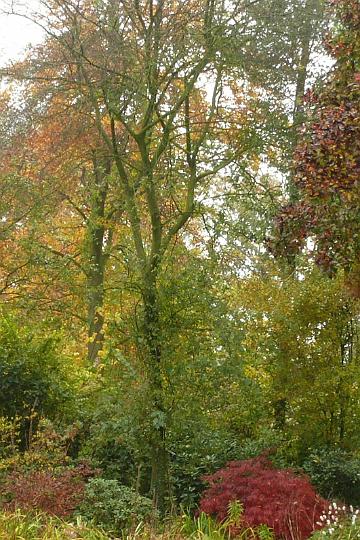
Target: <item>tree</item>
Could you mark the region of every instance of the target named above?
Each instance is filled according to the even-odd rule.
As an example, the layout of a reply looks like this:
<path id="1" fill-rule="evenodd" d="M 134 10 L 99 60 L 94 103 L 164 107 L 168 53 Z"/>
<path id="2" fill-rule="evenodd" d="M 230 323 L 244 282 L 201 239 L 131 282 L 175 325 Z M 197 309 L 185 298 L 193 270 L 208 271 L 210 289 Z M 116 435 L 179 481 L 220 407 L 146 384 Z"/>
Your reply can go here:
<path id="1" fill-rule="evenodd" d="M 165 441 L 167 412 L 164 408 L 162 332 L 159 298 L 160 277 L 170 248 L 195 211 L 196 190 L 207 190 L 210 180 L 226 167 L 235 166 L 248 150 L 242 136 L 244 126 L 249 129 L 246 118 L 242 115 L 233 119 L 224 106 L 222 87 L 237 69 L 237 60 L 225 52 L 230 43 L 239 46 L 251 39 L 252 31 L 242 5 L 232 5 L 225 11 L 220 4 L 210 1 L 195 5 L 190 0 L 184 5 L 173 5 L 166 2 L 129 4 L 125 2 L 79 5 L 70 1 L 54 3 L 46 21 L 47 45 L 39 48 L 30 68 L 32 78 L 53 66 L 55 57 L 61 66 L 55 75 L 50 71 L 47 78 L 73 94 L 73 100 L 81 103 L 89 116 L 114 167 L 134 249 L 134 260 L 140 288 L 143 313 L 137 350 L 143 359 L 149 386 L 154 427 L 152 437 L 152 488 L 159 506 L 163 507 L 166 481 L 167 459 Z M 211 99 L 205 99 L 206 79 L 211 89 Z"/>
<path id="2" fill-rule="evenodd" d="M 304 245 L 307 237 L 313 238 L 315 245 L 314 250 L 317 263 L 332 276 L 337 268 L 344 268 L 349 276 L 349 286 L 358 296 L 358 259 L 360 250 L 359 235 L 359 196 L 358 185 L 360 149 L 359 144 L 359 129 L 360 86 L 359 63 L 360 59 L 359 42 L 359 6 L 357 2 L 334 1 L 332 4 L 336 11 L 339 24 L 328 39 L 328 47 L 337 62 L 325 85 L 308 93 L 307 125 L 303 135 L 303 140 L 297 147 L 295 159 L 295 180 L 299 193 L 299 201 L 285 205 L 278 217 L 276 226 L 278 238 L 274 243 L 274 250 L 288 255 L 298 252 Z"/>
<path id="3" fill-rule="evenodd" d="M 239 183 L 266 146 L 264 136 L 272 110 L 260 94 L 275 91 L 261 79 L 253 80 L 250 61 L 260 31 L 253 10 L 254 3 L 244 0 L 226 5 L 215 0 L 170 2 L 164 0 L 143 2 L 76 2 L 72 0 L 42 2 L 44 12 L 35 16 L 47 33 L 46 42 L 31 52 L 26 62 L 15 65 L 3 71 L 9 77 L 29 82 L 28 87 L 39 95 L 40 133 L 45 137 L 54 124 L 45 119 L 46 113 L 56 120 L 65 118 L 69 109 L 78 113 L 80 127 L 83 121 L 86 127 L 79 151 L 75 141 L 78 132 L 71 126 L 72 148 L 64 147 L 65 165 L 49 169 L 48 181 L 66 177 L 68 166 L 75 166 L 76 185 L 82 187 L 80 162 L 85 161 L 85 176 L 92 179 L 91 197 L 87 198 L 88 214 L 72 197 L 74 185 L 64 195 L 83 226 L 87 227 L 88 251 L 84 266 L 88 289 L 88 323 L 90 336 L 95 334 L 96 352 L 102 340 L 104 284 L 104 273 L 108 247 L 115 227 L 127 244 L 125 252 L 118 249 L 117 262 L 110 268 L 115 274 L 121 266 L 131 267 L 131 279 L 136 306 L 135 321 L 137 332 L 132 343 L 147 381 L 149 396 L 148 414 L 152 424 L 150 439 L 152 451 L 152 490 L 159 508 L 163 508 L 168 465 L 166 434 L 171 412 L 166 404 L 166 379 L 164 367 L 171 354 L 166 329 L 165 284 L 175 266 L 184 262 L 183 256 L 174 257 L 176 243 L 186 243 L 191 219 L 199 213 L 199 198 L 205 198 L 216 189 L 225 190 L 229 180 L 235 177 Z M 115 203 L 110 210 L 112 225 L 108 227 L 106 207 L 110 184 Z M 65 256 L 76 266 L 77 250 Z M 74 217 L 67 206 L 68 218 Z"/>
<path id="4" fill-rule="evenodd" d="M 1 354 L 0 359 L 1 387 L 0 411 L 2 416 L 13 420 L 18 419 L 20 423 L 23 449 L 31 444 L 32 431 L 38 423 L 40 415 L 51 419 L 61 420 L 69 416 L 76 394 L 75 376 L 69 375 L 70 362 L 68 358 L 61 357 L 55 349 L 57 343 L 53 336 L 37 336 L 24 326 L 20 331 L 11 319 L 2 317 L 0 331 Z"/>
<path id="5" fill-rule="evenodd" d="M 2 117 L 3 141 L 1 156 L 3 201 L 2 233 L 7 249 L 2 260 L 2 293 L 5 301 L 12 302 L 42 319 L 45 311 L 53 319 L 66 312 L 71 326 L 76 326 L 82 334 L 85 325 L 88 336 L 88 357 L 90 364 L 99 361 L 98 353 L 102 347 L 104 318 L 102 309 L 106 290 L 106 267 L 112 255 L 113 241 L 116 237 L 115 224 L 121 224 L 122 203 L 118 201 L 111 175 L 111 161 L 89 120 L 88 111 L 83 107 L 73 105 L 71 117 L 68 119 L 73 95 L 50 91 L 41 78 L 49 74 L 39 70 L 35 81 L 30 80 L 19 89 L 16 104 L 4 94 L 7 111 Z M 30 68 L 27 60 L 16 68 L 22 71 L 24 78 Z M 12 116 L 12 129 L 7 129 Z"/>
<path id="6" fill-rule="evenodd" d="M 357 381 L 359 368 L 358 331 L 358 305 L 344 289 L 344 279 L 341 274 L 332 280 L 316 268 L 301 267 L 302 276 L 285 277 L 277 267 L 268 262 L 266 277 L 256 274 L 242 281 L 234 291 L 234 301 L 238 305 L 239 315 L 244 321 L 245 373 L 248 369 L 273 407 L 272 423 L 275 428 L 280 429 L 294 441 L 299 460 L 309 448 L 326 445 L 353 448 L 357 446 L 356 426 L 359 414 Z M 279 416 L 279 404 L 281 400 L 286 404 Z"/>

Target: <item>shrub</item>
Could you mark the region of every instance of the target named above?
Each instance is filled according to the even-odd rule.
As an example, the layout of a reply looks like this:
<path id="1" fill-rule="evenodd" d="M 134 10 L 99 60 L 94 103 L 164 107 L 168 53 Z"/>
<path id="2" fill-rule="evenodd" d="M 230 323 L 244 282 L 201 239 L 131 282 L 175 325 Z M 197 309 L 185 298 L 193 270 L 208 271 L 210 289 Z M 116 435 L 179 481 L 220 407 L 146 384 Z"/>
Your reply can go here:
<path id="1" fill-rule="evenodd" d="M 136 468 L 133 453 L 131 447 L 127 445 L 124 439 L 124 427 L 121 421 L 114 417 L 108 409 L 108 417 L 101 421 L 94 419 L 87 437 L 81 449 L 81 455 L 92 462 L 96 466 L 101 468 L 103 477 L 110 479 L 116 479 L 122 484 L 129 485 L 136 477 Z"/>
<path id="2" fill-rule="evenodd" d="M 38 418 L 43 414 L 51 419 L 62 417 L 75 400 L 75 385 L 73 375 L 73 368 L 69 370 L 69 361 L 58 353 L 56 349 L 58 344 L 53 337 L 37 337 L 24 327 L 20 329 L 10 320 L 0 318 L 0 415 L 9 419 L 13 419 L 17 417 L 21 419 L 21 437 L 22 449 L 27 447 L 32 433 L 36 427 Z"/>
<path id="3" fill-rule="evenodd" d="M 324 497 L 331 498 L 336 498 L 341 500 L 348 504 L 360 505 L 360 459 L 353 456 L 339 449 L 324 449 L 313 452 L 303 464 L 303 468 L 310 477 L 313 483 Z"/>
<path id="4" fill-rule="evenodd" d="M 64 470 L 58 474 L 48 471 L 33 471 L 26 474 L 22 472 L 15 471 L 7 476 L 2 486 L 3 509 L 13 511 L 19 508 L 23 510 L 40 510 L 59 517 L 63 517 L 71 515 L 77 506 L 82 500 L 85 488 L 85 480 L 96 473 L 95 471 L 89 468 L 85 463 L 74 468 L 69 468 Z"/>
<path id="5" fill-rule="evenodd" d="M 206 486 L 203 480 L 205 474 L 210 474 L 223 467 L 228 461 L 249 459 L 259 455 L 271 446 L 272 450 L 271 460 L 281 468 L 289 465 L 291 451 L 284 435 L 277 430 L 261 428 L 256 438 L 240 440 L 229 431 L 211 428 L 197 423 L 190 428 L 186 425 L 187 431 L 179 431 L 176 439 L 171 440 L 171 469 L 173 491 L 177 502 L 183 506 L 190 509 L 198 505 L 201 494 Z"/>
<path id="6" fill-rule="evenodd" d="M 78 513 L 87 520 L 91 520 L 96 524 L 111 532 L 119 533 L 123 529 L 129 528 L 134 521 L 144 521 L 155 515 L 152 501 L 148 498 L 139 495 L 132 489 L 126 486 L 121 485 L 118 481 L 100 478 L 90 479 L 86 487 L 84 498 L 78 509 Z"/>
<path id="7" fill-rule="evenodd" d="M 13 455 L 17 452 L 20 441 L 20 424 L 21 420 L 18 416 L 11 419 L 5 418 L 7 417 L 0 416 L 0 460 L 6 459 L 8 457 Z"/>
<path id="8" fill-rule="evenodd" d="M 192 508 L 197 506 L 201 493 L 205 489 L 205 484 L 202 478 L 207 472 L 214 472 L 234 457 L 234 448 L 230 441 L 226 439 L 223 433 L 204 429 L 200 426 L 196 426 L 198 429 L 196 433 L 195 429 L 188 433 L 181 433 L 179 439 L 172 441 L 170 469 L 172 477 L 172 484 L 176 500 L 186 508 Z"/>
<path id="9" fill-rule="evenodd" d="M 21 452 L 18 445 L 20 437 L 20 421 L 17 419 L 11 422 L 0 416 L 0 485 L 8 478 L 11 473 L 16 473 L 20 477 L 36 472 L 63 471 L 65 466 L 70 465 L 71 459 L 68 455 L 68 450 L 78 430 L 78 423 L 74 423 L 61 433 L 55 429 L 53 425 L 49 420 L 42 418 L 38 419 L 38 424 L 37 431 L 31 436 L 31 444 L 27 450 Z"/>
<path id="10" fill-rule="evenodd" d="M 264 455 L 260 457 L 237 462 L 231 462 L 224 468 L 205 478 L 210 485 L 205 491 L 200 502 L 200 511 L 204 512 L 215 517 L 221 522 L 226 521 L 229 505 L 232 501 L 240 501 L 244 508 L 243 521 L 244 527 L 256 527 L 264 523 L 273 530 L 277 538 L 289 540 L 306 540 L 315 529 L 321 527 L 317 523 L 321 514 L 328 505 L 327 501 L 318 496 L 306 476 L 298 476 L 290 469 L 277 470 Z"/>

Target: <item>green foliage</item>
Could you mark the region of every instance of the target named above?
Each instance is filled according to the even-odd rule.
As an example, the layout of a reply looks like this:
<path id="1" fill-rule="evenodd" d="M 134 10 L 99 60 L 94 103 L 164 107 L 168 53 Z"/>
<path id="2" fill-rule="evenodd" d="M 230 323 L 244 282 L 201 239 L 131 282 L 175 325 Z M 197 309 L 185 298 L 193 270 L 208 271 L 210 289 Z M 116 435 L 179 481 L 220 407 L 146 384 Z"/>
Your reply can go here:
<path id="1" fill-rule="evenodd" d="M 310 455 L 304 463 L 303 468 L 310 477 L 312 482 L 323 496 L 329 499 L 333 498 L 338 499 L 348 504 L 356 505 L 360 505 L 360 458 L 339 449 L 324 448 L 318 450 Z"/>
<path id="2" fill-rule="evenodd" d="M 78 513 L 86 519 L 91 521 L 109 531 L 119 533 L 123 529 L 127 529 L 135 522 L 145 521 L 157 516 L 151 500 L 138 494 L 132 489 L 122 485 L 115 480 L 109 480 L 101 478 L 96 478 L 89 481 L 86 487 L 84 499 L 78 509 Z"/>
<path id="3" fill-rule="evenodd" d="M 315 269 L 299 267 L 299 274 L 287 275 L 274 265 L 264 265 L 265 277 L 259 274 L 239 283 L 238 301 L 239 317 L 243 317 L 246 334 L 244 345 L 245 371 L 261 385 L 263 395 L 271 406 L 267 423 L 283 432 L 292 442 L 295 460 L 302 460 L 310 448 L 338 444 L 353 448 L 358 447 L 358 426 L 360 417 L 358 385 L 354 384 L 359 375 L 357 327 L 358 307 L 345 291 L 343 274 L 331 279 Z M 279 415 L 278 403 L 283 403 L 283 410 Z"/>
<path id="4" fill-rule="evenodd" d="M 210 539 L 217 540 L 222 540 L 229 539 L 229 531 L 211 517 L 204 513 L 200 513 L 198 517 L 194 518 L 186 513 L 182 518 L 183 522 L 181 527 L 181 531 L 187 538 L 202 539 L 206 540 Z"/>
<path id="5" fill-rule="evenodd" d="M 128 441 L 125 441 L 125 432 L 123 419 L 120 417 L 112 417 L 110 416 L 106 419 L 95 421 L 94 417 L 90 430 L 85 439 L 81 451 L 81 457 L 88 459 L 96 466 L 102 469 L 104 478 L 115 479 L 126 485 L 130 485 L 135 481 L 136 475 L 136 469 L 132 449 Z"/>
<path id="6" fill-rule="evenodd" d="M 17 452 L 18 446 L 20 442 L 20 425 L 21 419 L 17 417 L 10 419 L 0 415 L 0 456 L 1 460 L 2 460 L 13 455 Z"/>
<path id="7" fill-rule="evenodd" d="M 0 539 L 5 540 L 108 540 L 115 537 L 106 533 L 101 529 L 87 523 L 79 516 L 70 523 L 43 513 L 27 514 L 19 510 L 13 513 L 7 512 L 0 513 Z M 195 519 L 188 515 L 184 515 L 179 518 L 172 518 L 161 528 L 143 524 L 130 531 L 122 531 L 119 536 L 124 540 L 183 540 L 190 538 L 197 540 L 229 540 L 229 534 L 222 525 L 215 522 L 209 517 L 202 515 Z M 266 527 L 260 526 L 254 530 L 248 529 L 244 530 L 244 534 L 237 537 L 242 540 L 273 540 L 272 533 Z"/>
<path id="8" fill-rule="evenodd" d="M 67 406 L 75 396 L 73 384 L 70 374 L 74 371 L 70 369 L 66 359 L 61 356 L 58 351 L 59 344 L 51 337 L 45 338 L 38 338 L 26 328 L 19 329 L 10 319 L 1 319 L 0 324 L 0 411 L 3 416 L 13 419 L 17 416 L 30 418 L 34 413 L 41 414 L 53 419 L 63 417 Z"/>
<path id="9" fill-rule="evenodd" d="M 202 477 L 206 474 L 214 471 L 236 455 L 237 441 L 231 440 L 226 432 L 219 430 L 204 429 L 205 425 L 199 426 L 197 432 L 194 426 L 187 426 L 191 429 L 186 433 L 178 434 L 178 438 L 172 441 L 171 462 L 171 470 L 174 493 L 177 502 L 182 504 L 185 508 L 191 508 L 195 507 L 205 486 Z"/>
<path id="10" fill-rule="evenodd" d="M 15 471 L 21 472 L 25 474 L 31 471 L 44 471 L 62 467 L 71 461 L 67 454 L 74 433 L 76 433 L 76 425 L 63 434 L 56 431 L 53 425 L 48 419 L 37 419 L 37 431 L 30 437 L 28 446 L 25 451 L 21 451 L 18 444 L 21 436 L 21 425 L 20 420 L 11 423 L 0 419 L 0 437 L 3 441 L 7 435 L 6 427 L 9 426 L 14 430 L 10 433 L 10 444 L 4 446 L 4 450 L 7 450 L 0 461 L 0 473 L 3 475 Z"/>
<path id="11" fill-rule="evenodd" d="M 115 357 L 111 370 L 107 365 L 104 369 L 110 372 L 112 379 L 108 376 L 98 377 L 98 384 L 96 388 L 91 388 L 86 399 L 86 411 L 83 415 L 84 428 L 82 431 L 79 452 L 79 458 L 90 460 L 93 466 L 101 468 L 103 478 L 118 480 L 123 485 L 134 486 L 138 481 L 139 476 L 146 476 L 146 460 L 148 449 L 144 435 L 146 430 L 141 413 L 143 402 L 142 396 L 133 391 L 134 377 L 139 377 L 137 373 L 129 378 L 126 370 L 130 365 L 122 362 L 123 358 L 120 354 Z M 148 484 L 143 491 L 147 492 Z"/>

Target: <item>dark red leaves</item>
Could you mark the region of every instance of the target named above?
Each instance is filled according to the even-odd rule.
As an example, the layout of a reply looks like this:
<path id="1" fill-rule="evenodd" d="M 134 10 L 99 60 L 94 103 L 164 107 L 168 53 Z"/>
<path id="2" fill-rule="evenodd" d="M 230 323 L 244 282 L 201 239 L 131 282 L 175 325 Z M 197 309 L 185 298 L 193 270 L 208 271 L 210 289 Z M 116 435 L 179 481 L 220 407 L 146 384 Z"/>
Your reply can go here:
<path id="1" fill-rule="evenodd" d="M 3 504 L 4 508 L 12 511 L 18 508 L 25 510 L 41 510 L 60 517 L 65 517 L 70 515 L 81 501 L 83 497 L 86 479 L 96 474 L 96 471 L 85 465 L 79 465 L 78 467 L 66 469 L 59 474 L 55 474 L 49 471 L 35 471 L 24 475 L 24 471 L 11 473 L 1 487 L 2 494 L 11 500 Z"/>
<path id="2" fill-rule="evenodd" d="M 205 478 L 210 487 L 204 492 L 200 504 L 200 511 L 204 512 L 215 517 L 220 521 L 224 521 L 227 516 L 229 502 L 237 500 L 244 505 L 244 527 L 254 527 L 264 523 L 273 529 L 277 538 L 287 540 L 304 540 L 308 538 L 313 530 L 320 527 L 316 523 L 323 512 L 328 506 L 328 502 L 317 495 L 306 476 L 299 476 L 289 469 L 279 470 L 274 468 L 269 460 L 263 457 L 230 463 L 224 468 Z"/>
<path id="3" fill-rule="evenodd" d="M 331 3 L 341 24 L 337 27 L 336 32 L 327 42 L 337 59 L 335 68 L 331 73 L 327 82 L 315 97 L 308 91 L 307 102 L 308 122 L 294 156 L 294 183 L 297 190 L 297 202 L 283 207 L 275 223 L 275 233 L 270 246 L 275 255 L 295 255 L 304 245 L 307 237 L 314 239 L 315 261 L 328 272 L 332 272 L 340 266 L 349 272 L 353 271 L 360 254 L 360 75 L 358 67 L 360 63 L 360 2 L 356 0 L 332 0 Z"/>

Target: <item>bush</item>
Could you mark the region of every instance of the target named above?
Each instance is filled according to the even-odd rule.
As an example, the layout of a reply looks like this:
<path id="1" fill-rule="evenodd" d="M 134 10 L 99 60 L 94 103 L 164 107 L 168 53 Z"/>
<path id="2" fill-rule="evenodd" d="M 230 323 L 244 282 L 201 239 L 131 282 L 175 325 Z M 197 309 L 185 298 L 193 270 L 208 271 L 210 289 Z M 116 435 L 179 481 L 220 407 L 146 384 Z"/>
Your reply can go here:
<path id="1" fill-rule="evenodd" d="M 303 467 L 313 483 L 324 497 L 331 498 L 336 498 L 341 500 L 348 504 L 360 505 L 360 459 L 353 456 L 339 449 L 322 449 L 310 455 L 308 459 L 304 462 Z"/>
<path id="2" fill-rule="evenodd" d="M 71 459 L 68 455 L 69 446 L 70 446 L 79 429 L 79 423 L 74 423 L 61 433 L 57 431 L 49 420 L 42 418 L 38 419 L 38 423 L 37 430 L 31 438 L 31 443 L 28 449 L 23 452 L 19 450 L 18 443 L 20 436 L 20 420 L 16 419 L 12 422 L 0 417 L 0 446 L 4 452 L 0 453 L 0 482 L 3 482 L 11 473 L 15 473 L 26 476 L 30 473 L 37 471 L 50 472 L 58 471 L 60 472 L 64 470 L 64 466 L 69 466 L 71 463 Z"/>
<path id="3" fill-rule="evenodd" d="M 148 498 L 139 495 L 132 489 L 126 486 L 121 485 L 118 481 L 99 478 L 89 480 L 86 488 L 84 498 L 78 509 L 78 513 L 86 519 L 91 521 L 110 532 L 118 533 L 123 529 L 127 529 L 132 525 L 134 521 L 146 521 L 155 515 L 152 501 Z"/>
<path id="4" fill-rule="evenodd" d="M 189 509 L 196 507 L 206 485 L 203 479 L 205 474 L 210 474 L 223 467 L 229 461 L 249 459 L 259 455 L 267 449 L 272 446 L 271 460 L 279 467 L 284 467 L 289 465 L 291 451 L 288 443 L 282 434 L 275 430 L 269 429 L 261 429 L 255 438 L 240 439 L 230 432 L 225 430 L 214 430 L 213 426 L 207 429 L 198 423 L 186 432 L 180 431 L 177 439 L 171 440 L 171 458 L 170 467 L 172 478 L 173 492 L 178 503 Z"/>
<path id="5" fill-rule="evenodd" d="M 5 459 L 17 453 L 20 441 L 20 427 L 21 419 L 17 417 L 9 419 L 0 415 L 0 460 Z"/>
<path id="6" fill-rule="evenodd" d="M 202 426 L 198 426 L 197 433 L 194 429 L 188 433 L 181 433 L 179 439 L 172 441 L 170 467 L 172 479 L 173 492 L 177 502 L 189 509 L 197 506 L 202 492 L 206 485 L 202 479 L 205 474 L 210 472 L 214 472 L 239 453 L 236 450 L 234 442 L 226 438 L 223 433 L 219 433 L 214 430 L 210 430 L 202 429 Z"/>
<path id="7" fill-rule="evenodd" d="M 40 510 L 59 517 L 65 517 L 71 515 L 82 500 L 85 489 L 85 480 L 94 475 L 95 471 L 91 469 L 85 464 L 79 465 L 75 468 L 69 468 L 64 470 L 58 474 L 48 471 L 33 471 L 26 474 L 15 471 L 8 475 L 1 487 L 3 502 L 3 509 L 13 511 L 19 508 L 23 510 Z"/>
<path id="8" fill-rule="evenodd" d="M 130 445 L 128 446 L 124 440 L 124 427 L 121 421 L 112 417 L 112 412 L 108 411 L 108 416 L 105 420 L 99 421 L 94 420 L 90 428 L 90 431 L 81 449 L 81 455 L 92 462 L 94 466 L 99 467 L 102 471 L 102 477 L 109 479 L 115 479 L 125 485 L 130 485 L 136 478 L 137 470 L 135 464 L 134 456 Z"/>
<path id="9" fill-rule="evenodd" d="M 264 523 L 273 530 L 277 538 L 289 540 L 306 540 L 315 529 L 321 527 L 317 523 L 322 513 L 328 505 L 327 501 L 318 496 L 306 476 L 298 476 L 290 469 L 276 470 L 270 461 L 265 456 L 237 462 L 231 462 L 224 468 L 212 475 L 205 477 L 210 486 L 204 492 L 200 502 L 200 511 L 216 517 L 221 523 L 227 519 L 229 504 L 234 501 L 239 501 L 244 507 L 243 520 L 244 527 L 256 527 Z"/>
<path id="10" fill-rule="evenodd" d="M 56 348 L 57 343 L 52 337 L 44 338 L 38 338 L 25 328 L 20 329 L 10 320 L 0 320 L 0 414 L 7 418 L 22 418 L 21 431 L 23 448 L 28 444 L 29 431 L 36 427 L 36 419 L 42 415 L 52 419 L 62 416 L 67 406 L 74 401 L 74 386 L 71 378 L 73 371 L 68 369 L 67 360 L 57 353 Z"/>

